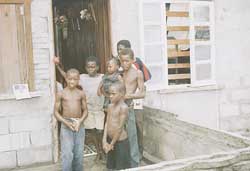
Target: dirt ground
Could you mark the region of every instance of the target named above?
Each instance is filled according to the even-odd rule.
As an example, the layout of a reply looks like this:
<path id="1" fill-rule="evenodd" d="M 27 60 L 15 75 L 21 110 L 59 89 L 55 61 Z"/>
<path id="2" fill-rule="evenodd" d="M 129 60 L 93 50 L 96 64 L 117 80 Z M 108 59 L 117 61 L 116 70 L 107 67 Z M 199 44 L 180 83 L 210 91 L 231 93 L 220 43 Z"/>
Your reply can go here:
<path id="1" fill-rule="evenodd" d="M 36 165 L 26 168 L 21 168 L 6 170 L 7 171 L 61 171 L 61 163 L 57 163 L 55 164 L 48 164 Z M 84 170 L 87 171 L 106 171 L 106 169 L 105 164 L 103 164 L 100 162 L 96 162 L 94 161 L 94 157 L 85 157 L 84 160 Z"/>

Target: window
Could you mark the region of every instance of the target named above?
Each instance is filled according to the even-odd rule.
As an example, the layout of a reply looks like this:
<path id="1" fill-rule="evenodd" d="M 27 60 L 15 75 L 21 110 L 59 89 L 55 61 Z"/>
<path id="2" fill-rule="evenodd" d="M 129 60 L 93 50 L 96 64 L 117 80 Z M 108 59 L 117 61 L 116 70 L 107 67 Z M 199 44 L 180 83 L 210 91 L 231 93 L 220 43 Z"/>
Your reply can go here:
<path id="1" fill-rule="evenodd" d="M 169 86 L 180 85 L 203 85 L 214 84 L 214 37 L 213 39 L 214 33 L 214 21 L 213 2 L 209 1 L 181 1 L 161 0 L 157 1 L 149 0 L 141 0 L 141 28 L 142 32 L 141 39 L 142 56 L 144 56 L 143 60 L 147 65 L 152 73 L 152 79 L 147 83 L 150 90 L 164 89 Z"/>
<path id="2" fill-rule="evenodd" d="M 28 83 L 30 89 L 34 89 L 33 72 L 32 47 L 31 37 L 30 12 L 30 0 L 12 0 L 8 1 L 4 0 L 0 0 L 0 23 L 5 23 L 0 25 L 0 33 L 1 37 L 0 42 L 0 94 L 8 94 L 12 93 L 12 85 L 19 83 Z"/>

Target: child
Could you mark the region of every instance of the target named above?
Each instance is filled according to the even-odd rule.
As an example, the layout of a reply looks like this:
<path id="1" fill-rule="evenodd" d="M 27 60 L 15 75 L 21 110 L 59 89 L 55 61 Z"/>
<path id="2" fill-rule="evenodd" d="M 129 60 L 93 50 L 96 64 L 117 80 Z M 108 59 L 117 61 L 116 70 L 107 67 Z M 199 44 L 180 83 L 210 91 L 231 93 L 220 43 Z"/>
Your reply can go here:
<path id="1" fill-rule="evenodd" d="M 133 107 L 133 99 L 140 99 L 145 97 L 145 93 L 143 75 L 141 71 L 132 67 L 132 65 L 134 61 L 134 55 L 133 51 L 129 48 L 125 48 L 118 54 L 120 55 L 121 65 L 123 69 L 123 80 L 126 88 L 125 101 L 129 107 L 128 122 L 127 130 L 128 134 L 128 137 L 130 145 L 131 167 L 138 167 L 140 159 L 139 147 L 138 146 L 137 133 L 136 126 L 135 115 Z"/>
<path id="2" fill-rule="evenodd" d="M 82 86 L 86 93 L 87 101 L 88 113 L 88 117 L 84 123 L 85 128 L 89 130 L 88 131 L 92 137 L 97 150 L 97 155 L 96 159 L 104 159 L 102 154 L 102 140 L 104 125 L 104 121 L 105 115 L 103 109 L 104 97 L 102 96 L 98 96 L 97 94 L 98 86 L 102 79 L 103 74 L 98 74 L 97 72 L 99 69 L 99 62 L 97 58 L 95 57 L 88 57 L 86 61 L 85 68 L 88 74 L 81 74 L 80 77 L 80 85 Z"/>
<path id="3" fill-rule="evenodd" d="M 86 61 L 85 68 L 88 74 L 81 74 L 80 76 L 80 80 L 79 84 L 84 90 L 86 94 L 88 111 L 88 116 L 85 121 L 84 124 L 85 127 L 92 137 L 91 137 L 94 142 L 95 146 L 97 150 L 97 155 L 96 159 L 101 159 L 102 151 L 102 138 L 104 126 L 104 119 L 105 117 L 103 109 L 104 97 L 102 96 L 98 96 L 97 94 L 98 86 L 102 79 L 103 74 L 98 74 L 97 72 L 99 69 L 99 62 L 97 58 L 93 56 L 86 58 Z M 63 77 L 64 75 L 65 77 L 65 72 L 57 65 L 58 70 L 59 70 Z M 59 63 L 58 59 L 54 59 L 55 63 Z"/>
<path id="4" fill-rule="evenodd" d="M 107 63 L 107 74 L 104 75 L 101 82 L 100 83 L 98 90 L 98 95 L 102 95 L 102 93 L 105 97 L 104 106 L 103 104 L 104 111 L 106 111 L 109 103 L 110 103 L 109 94 L 109 88 L 112 83 L 119 81 L 123 82 L 123 80 L 119 72 L 118 73 L 119 66 L 120 68 L 120 63 L 118 59 L 116 58 L 111 58 Z"/>
<path id="5" fill-rule="evenodd" d="M 81 123 L 86 119 L 87 115 L 87 109 L 86 98 L 85 94 L 82 90 L 76 89 L 79 81 L 79 72 L 75 69 L 71 69 L 67 71 L 66 76 L 67 87 L 60 92 L 58 91 L 55 106 L 55 115 L 56 119 L 62 123 L 61 128 L 60 141 L 61 139 L 61 147 L 62 169 L 64 171 L 73 171 L 71 170 L 79 171 L 83 171 L 83 158 L 84 144 L 85 130 Z"/>
<path id="6" fill-rule="evenodd" d="M 130 168 L 130 162 L 129 145 L 127 133 L 124 127 L 126 121 L 128 116 L 128 107 L 125 103 L 123 99 L 123 98 L 125 94 L 125 87 L 123 83 L 118 81 L 114 83 L 110 86 L 109 91 L 111 103 L 108 107 L 108 111 L 107 120 L 105 126 L 103 140 L 103 148 L 104 150 L 107 154 L 107 163 L 106 165 L 108 169 L 113 170 L 118 170 Z"/>
<path id="7" fill-rule="evenodd" d="M 139 57 L 137 57 L 134 59 L 133 66 L 134 67 L 137 69 L 141 70 L 143 74 L 144 82 L 145 82 L 151 79 L 151 74 L 147 67 L 146 66 L 141 60 Z M 129 41 L 127 40 L 120 40 L 117 44 L 117 51 L 118 57 L 119 59 L 119 55 L 122 50 L 122 49 L 126 48 L 130 48 L 131 50 L 131 45 Z"/>

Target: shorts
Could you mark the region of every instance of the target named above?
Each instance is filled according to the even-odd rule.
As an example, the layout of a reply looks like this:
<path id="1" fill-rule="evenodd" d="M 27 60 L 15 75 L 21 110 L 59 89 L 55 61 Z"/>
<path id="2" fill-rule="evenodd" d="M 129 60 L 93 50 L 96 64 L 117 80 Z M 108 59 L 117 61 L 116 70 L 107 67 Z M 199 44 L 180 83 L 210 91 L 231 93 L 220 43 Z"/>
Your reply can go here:
<path id="1" fill-rule="evenodd" d="M 118 170 L 130 168 L 130 156 L 129 143 L 128 139 L 124 139 L 126 140 L 118 141 L 116 142 L 114 146 L 114 149 L 108 152 L 107 157 L 107 168 L 109 169 Z M 108 136 L 108 144 L 109 142 L 110 144 L 111 140 Z"/>

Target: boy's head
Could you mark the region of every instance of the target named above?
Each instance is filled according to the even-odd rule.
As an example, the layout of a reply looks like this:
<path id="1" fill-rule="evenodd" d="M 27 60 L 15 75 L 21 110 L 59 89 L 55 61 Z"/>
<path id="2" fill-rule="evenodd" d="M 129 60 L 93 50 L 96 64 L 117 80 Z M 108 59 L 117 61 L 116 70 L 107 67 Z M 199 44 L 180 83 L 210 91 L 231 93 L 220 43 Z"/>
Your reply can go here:
<path id="1" fill-rule="evenodd" d="M 87 72 L 90 77 L 94 77 L 97 73 L 99 69 L 99 62 L 97 58 L 93 56 L 91 56 L 86 59 L 85 68 Z"/>
<path id="2" fill-rule="evenodd" d="M 122 82 L 118 81 L 114 83 L 110 86 L 109 91 L 111 103 L 114 103 L 112 104 L 116 103 L 121 100 L 124 96 L 126 91 L 125 86 Z"/>
<path id="3" fill-rule="evenodd" d="M 66 78 L 67 86 L 72 89 L 77 87 L 79 83 L 80 75 L 78 70 L 74 69 L 69 69 L 66 74 Z"/>
<path id="4" fill-rule="evenodd" d="M 117 44 L 117 51 L 118 55 L 119 55 L 122 49 L 127 48 L 131 48 L 131 45 L 129 41 L 127 40 L 120 40 Z"/>
<path id="5" fill-rule="evenodd" d="M 121 49 L 120 56 L 121 65 L 124 70 L 124 71 L 129 70 L 129 69 L 133 63 L 134 61 L 134 53 L 132 49 L 128 48 L 124 48 L 122 51 Z"/>
<path id="6" fill-rule="evenodd" d="M 116 70 L 117 72 L 120 66 L 120 61 L 116 58 L 114 57 L 110 59 L 109 60 L 107 63 L 107 70 L 108 74 L 112 74 L 116 72 Z"/>

